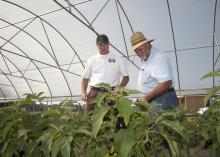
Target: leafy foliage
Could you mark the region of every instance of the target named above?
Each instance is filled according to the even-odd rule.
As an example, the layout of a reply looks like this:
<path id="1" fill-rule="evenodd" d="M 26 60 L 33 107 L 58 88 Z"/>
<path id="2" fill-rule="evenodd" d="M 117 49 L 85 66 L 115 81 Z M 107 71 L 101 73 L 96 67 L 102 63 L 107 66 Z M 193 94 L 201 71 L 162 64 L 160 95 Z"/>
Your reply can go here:
<path id="1" fill-rule="evenodd" d="M 214 88 L 208 95 L 207 99 L 211 98 L 215 99 L 209 109 L 202 114 L 188 114 L 182 107 L 165 111 L 164 110 L 156 111 L 151 108 L 151 104 L 139 100 L 132 102 L 127 95 L 137 93 L 137 91 L 120 88 L 113 89 L 107 84 L 100 84 L 105 89 L 104 92 L 100 93 L 94 101 L 96 105 L 94 111 L 90 112 L 74 112 L 78 106 L 74 106 L 72 100 L 63 100 L 60 105 L 48 106 L 43 106 L 42 102 L 44 98 L 43 93 L 33 94 L 26 94 L 26 99 L 14 102 L 7 106 L 0 108 L 0 156 L 9 157 L 19 156 L 44 157 L 150 157 L 154 156 L 163 157 L 189 157 L 189 147 L 196 148 L 194 156 L 198 156 L 200 150 L 205 148 L 209 150 L 211 156 L 218 156 L 220 151 L 220 100 L 217 94 L 219 87 Z M 29 110 L 28 107 L 34 105 L 35 110 Z M 211 73 L 204 77 L 212 76 Z"/>

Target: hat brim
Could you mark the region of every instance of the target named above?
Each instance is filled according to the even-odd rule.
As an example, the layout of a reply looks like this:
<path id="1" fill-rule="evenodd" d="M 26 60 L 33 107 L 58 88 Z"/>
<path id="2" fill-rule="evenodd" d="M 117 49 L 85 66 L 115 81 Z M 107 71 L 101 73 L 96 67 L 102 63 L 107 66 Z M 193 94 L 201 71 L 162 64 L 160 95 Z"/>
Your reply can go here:
<path id="1" fill-rule="evenodd" d="M 154 41 L 154 39 L 150 39 L 152 40 L 145 40 L 138 43 L 132 46 L 132 50 L 134 50 L 146 43 Z"/>
<path id="2" fill-rule="evenodd" d="M 96 43 L 97 45 L 102 43 L 106 44 L 109 44 L 109 42 L 107 41 L 100 41 Z"/>

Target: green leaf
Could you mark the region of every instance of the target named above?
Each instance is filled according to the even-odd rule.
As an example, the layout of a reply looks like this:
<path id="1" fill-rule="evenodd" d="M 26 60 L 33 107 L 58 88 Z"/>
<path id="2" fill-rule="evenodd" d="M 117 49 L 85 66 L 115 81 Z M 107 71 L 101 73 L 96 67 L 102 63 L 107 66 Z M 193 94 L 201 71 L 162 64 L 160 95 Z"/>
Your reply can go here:
<path id="1" fill-rule="evenodd" d="M 134 131 L 131 129 L 122 129 L 118 131 L 115 136 L 114 143 L 115 150 L 118 152 L 121 157 L 128 157 L 129 154 L 132 148 L 135 144 L 135 139 L 136 139 Z"/>
<path id="2" fill-rule="evenodd" d="M 60 143 L 61 148 L 60 146 L 61 154 L 63 157 L 70 157 L 71 147 L 71 143 L 73 139 L 73 137 L 71 136 L 66 137 L 62 138 L 61 142 Z"/>
<path id="3" fill-rule="evenodd" d="M 210 72 L 205 75 L 201 78 L 201 80 L 211 77 L 216 76 L 220 76 L 220 69 L 215 70 L 214 72 Z"/>
<path id="4" fill-rule="evenodd" d="M 61 113 L 58 109 L 50 109 L 46 111 L 40 116 L 45 118 L 54 117 L 58 117 L 62 114 Z"/>
<path id="5" fill-rule="evenodd" d="M 15 146 L 16 148 L 15 143 L 10 143 L 12 144 L 7 143 L 7 146 L 4 152 L 0 152 L 2 153 L 2 157 L 13 157 L 13 155 L 16 151 L 15 148 Z M 1 155 L 1 154 L 0 153 L 0 155 Z"/>
<path id="6" fill-rule="evenodd" d="M 120 97 L 117 101 L 116 99 L 116 103 L 115 107 L 118 109 L 120 116 L 122 116 L 124 120 L 126 127 L 130 119 L 130 117 L 133 111 L 131 105 L 132 105 L 132 101 L 127 98 L 123 97 Z"/>
<path id="7" fill-rule="evenodd" d="M 112 90 L 112 86 L 111 88 L 110 84 L 104 83 L 99 83 L 95 86 L 97 86 L 105 90 L 106 91 L 110 92 Z"/>
<path id="8" fill-rule="evenodd" d="M 45 146 L 46 144 L 51 137 L 52 136 L 53 136 L 58 132 L 56 130 L 51 128 L 52 129 L 48 129 L 41 134 L 41 135 L 37 140 L 37 142 L 42 142 Z"/>
<path id="9" fill-rule="evenodd" d="M 38 149 L 39 150 L 38 144 L 39 146 L 39 144 L 36 140 L 32 141 L 30 140 L 27 144 L 27 152 L 26 150 L 27 156 L 31 156 L 31 157 L 34 155 L 32 154 L 37 154 L 38 153 L 39 154 L 37 150 Z"/>
<path id="10" fill-rule="evenodd" d="M 170 136 L 164 133 L 160 132 L 161 136 L 162 135 L 169 145 L 170 151 L 172 155 L 172 157 L 176 157 L 179 156 L 180 152 L 179 154 L 179 150 L 178 147 L 177 142 L 176 142 L 170 138 Z"/>
<path id="11" fill-rule="evenodd" d="M 179 134 L 186 142 L 187 143 L 189 143 L 189 138 L 187 137 L 185 132 L 184 131 L 184 127 L 177 121 L 161 121 L 160 124 L 162 124 L 170 128 Z"/>
<path id="12" fill-rule="evenodd" d="M 44 92 L 40 92 L 35 96 L 38 97 L 39 97 L 44 94 Z"/>
<path id="13" fill-rule="evenodd" d="M 42 150 L 40 148 L 42 147 L 36 147 L 36 149 L 34 149 L 34 151 L 29 154 L 24 154 L 28 156 L 26 157 L 46 157 L 44 156 L 43 155 Z M 25 153 L 26 153 L 26 152 L 25 151 Z"/>
<path id="14" fill-rule="evenodd" d="M 95 148 L 95 150 L 96 153 L 94 154 L 96 154 L 95 157 L 103 157 L 107 154 L 109 154 L 109 149 L 108 151 L 107 145 L 102 144 L 104 145 L 98 146 Z"/>
<path id="15" fill-rule="evenodd" d="M 144 120 L 144 122 L 147 122 L 145 123 L 150 124 L 156 121 L 157 119 L 157 117 L 149 112 L 142 112 Z"/>
<path id="16" fill-rule="evenodd" d="M 23 128 L 19 130 L 18 131 L 18 138 L 19 140 L 22 136 L 26 136 L 27 138 L 27 133 L 31 131 L 32 130 L 23 129 Z"/>
<path id="17" fill-rule="evenodd" d="M 90 137 L 92 137 L 91 133 L 89 131 L 85 130 L 74 130 L 74 134 L 81 134 L 86 135 Z"/>
<path id="18" fill-rule="evenodd" d="M 83 157 L 96 157 L 95 154 L 95 153 L 94 149 L 90 148 L 87 148 L 83 153 Z"/>
<path id="19" fill-rule="evenodd" d="M 12 120 L 13 121 L 7 123 L 7 124 L 2 131 L 1 130 L 0 137 L 4 138 L 2 139 L 5 140 L 6 140 L 8 135 L 11 130 L 12 132 L 12 128 L 19 122 L 19 119 L 16 119 Z"/>
<path id="20" fill-rule="evenodd" d="M 96 108 L 93 113 L 92 118 L 92 135 L 95 139 L 96 137 L 96 136 L 99 130 L 101 125 L 102 125 L 104 116 L 105 116 L 108 111 L 109 111 L 110 107 L 106 105 L 102 105 L 100 108 Z"/>
<path id="21" fill-rule="evenodd" d="M 211 89 L 210 89 L 204 99 L 205 103 L 207 103 L 209 99 L 215 95 L 219 90 L 220 92 L 220 86 L 215 86 Z"/>
<path id="22" fill-rule="evenodd" d="M 150 105 L 147 101 L 140 101 L 138 98 L 134 103 L 134 105 L 138 107 L 143 111 L 147 111 L 149 109 Z"/>
<path id="23" fill-rule="evenodd" d="M 220 145 L 220 125 L 218 125 L 216 129 L 217 140 L 219 145 Z"/>
<path id="24" fill-rule="evenodd" d="M 60 133 L 59 132 L 55 132 L 53 133 L 52 133 L 48 140 L 46 144 L 47 144 L 49 152 L 51 151 L 51 149 L 54 139 L 55 139 L 60 136 Z"/>
<path id="25" fill-rule="evenodd" d="M 115 153 L 112 155 L 111 156 L 108 152 L 104 157 L 118 157 L 116 153 Z"/>
<path id="26" fill-rule="evenodd" d="M 49 152 L 51 152 L 51 148 L 54 140 L 58 138 L 61 134 L 61 133 L 56 130 L 52 128 L 51 128 L 49 129 L 48 129 L 45 131 L 43 133 L 37 140 L 38 144 L 39 143 L 41 142 L 44 147 L 43 148 L 43 149 L 46 154 Z"/>
<path id="27" fill-rule="evenodd" d="M 105 92 L 100 92 L 92 102 L 93 103 L 94 103 L 99 107 L 100 107 L 102 103 L 103 103 L 106 96 L 110 94 Z"/>
<path id="28" fill-rule="evenodd" d="M 0 120 L 0 129 L 2 129 L 5 124 L 7 124 L 8 121 L 11 121 L 11 118 L 14 116 L 8 113 L 3 113 L 2 115 L 1 113 Z M 4 106 L 4 108 L 5 108 L 5 107 Z"/>
<path id="29" fill-rule="evenodd" d="M 62 136 L 61 136 L 55 140 L 52 145 L 51 150 L 51 156 L 53 157 L 57 157 L 57 156 L 60 151 L 61 146 L 60 146 L 62 138 L 64 137 Z"/>
<path id="30" fill-rule="evenodd" d="M 162 148 L 160 149 L 156 152 L 156 156 L 159 157 L 171 157 L 170 154 L 169 150 Z"/>
<path id="31" fill-rule="evenodd" d="M 40 145 L 39 149 L 41 150 L 39 151 L 43 153 L 43 157 L 50 157 L 50 153 L 47 146 L 42 144 L 43 145 Z M 35 150 L 38 151 L 38 149 Z"/>
<path id="32" fill-rule="evenodd" d="M 73 101 L 69 99 L 65 99 L 67 100 L 64 100 L 61 102 L 60 103 L 61 108 L 64 108 L 66 106 L 72 106 L 73 105 Z"/>
<path id="33" fill-rule="evenodd" d="M 141 93 L 137 90 L 134 90 L 123 88 L 122 87 L 120 92 L 122 96 L 127 96 L 131 94 L 137 94 Z"/>
<path id="34" fill-rule="evenodd" d="M 117 88 L 113 88 L 115 89 L 111 91 L 111 94 L 117 97 L 120 96 L 127 96 L 131 94 L 136 94 L 140 93 L 140 92 L 136 90 L 128 89 L 121 87 L 115 87 Z"/>
<path id="35" fill-rule="evenodd" d="M 50 124 L 48 125 L 58 131 L 61 131 L 63 128 L 69 126 L 65 124 L 66 125 L 62 125 L 59 123 L 52 123 L 54 124 Z"/>

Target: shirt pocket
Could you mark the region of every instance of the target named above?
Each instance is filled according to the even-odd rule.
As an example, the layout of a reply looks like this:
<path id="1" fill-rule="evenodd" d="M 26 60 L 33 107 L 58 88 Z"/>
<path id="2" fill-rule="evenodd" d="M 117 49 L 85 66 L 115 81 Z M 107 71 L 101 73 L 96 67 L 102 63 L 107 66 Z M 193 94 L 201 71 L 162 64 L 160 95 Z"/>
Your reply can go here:
<path id="1" fill-rule="evenodd" d="M 110 74 L 114 76 L 115 75 L 119 75 L 120 71 L 120 67 L 118 62 L 110 62 L 106 61 L 105 65 L 106 63 L 106 73 L 112 73 Z"/>
<path id="2" fill-rule="evenodd" d="M 93 64 L 92 68 L 92 72 L 95 73 L 103 73 L 104 69 L 104 61 L 103 60 L 99 61 L 101 60 L 97 61 Z"/>
<path id="3" fill-rule="evenodd" d="M 146 69 L 141 69 L 139 78 L 140 79 L 138 80 L 144 84 L 149 83 L 149 81 L 150 81 L 152 77 L 151 76 L 151 72 L 149 68 L 144 68 Z"/>

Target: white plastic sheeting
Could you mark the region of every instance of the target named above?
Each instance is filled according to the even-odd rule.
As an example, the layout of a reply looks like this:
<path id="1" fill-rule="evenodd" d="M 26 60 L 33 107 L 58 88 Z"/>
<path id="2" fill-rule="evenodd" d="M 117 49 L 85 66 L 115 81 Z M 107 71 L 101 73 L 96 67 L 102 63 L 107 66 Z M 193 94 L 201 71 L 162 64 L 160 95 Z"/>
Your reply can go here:
<path id="1" fill-rule="evenodd" d="M 80 76 L 84 68 L 85 63 L 90 56 L 98 53 L 95 43 L 96 33 L 108 35 L 112 45 L 110 49 L 119 53 L 123 56 L 129 70 L 130 80 L 127 88 L 136 88 L 136 83 L 138 74 L 139 60 L 135 53 L 131 50 L 130 37 L 133 31 L 142 31 L 147 37 L 156 39 L 152 44 L 165 52 L 169 57 L 171 61 L 175 80 L 175 87 L 179 95 L 194 94 L 204 94 L 208 88 L 219 84 L 219 78 L 212 78 L 200 81 L 200 78 L 208 72 L 220 68 L 220 60 L 217 60 L 219 54 L 220 32 L 220 0 L 112 0 L 25 0 L 0 0 L 0 97 L 2 101 L 19 98 L 23 97 L 23 93 L 35 93 L 43 91 L 45 96 L 58 99 L 62 97 L 70 97 L 74 99 L 81 94 L 81 80 Z"/>

